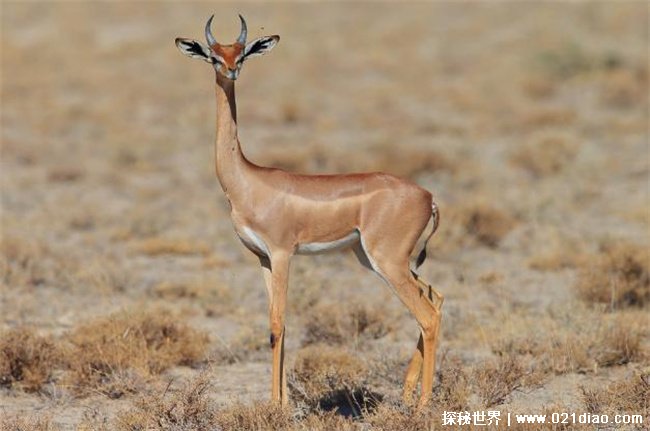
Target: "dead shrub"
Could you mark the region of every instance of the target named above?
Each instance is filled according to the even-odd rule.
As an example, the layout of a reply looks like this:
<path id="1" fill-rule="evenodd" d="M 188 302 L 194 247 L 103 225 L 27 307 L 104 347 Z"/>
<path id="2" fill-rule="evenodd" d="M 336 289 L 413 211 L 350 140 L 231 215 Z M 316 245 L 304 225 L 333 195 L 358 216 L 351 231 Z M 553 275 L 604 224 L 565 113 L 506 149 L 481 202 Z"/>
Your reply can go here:
<path id="1" fill-rule="evenodd" d="M 451 411 L 463 411 L 469 409 L 469 398 L 471 394 L 470 380 L 470 376 L 466 373 L 465 368 L 460 358 L 450 358 L 452 359 L 443 358 L 440 369 L 437 372 L 439 383 L 434 389 L 434 394 L 433 401 L 434 405 L 442 407 L 446 410 Z"/>
<path id="2" fill-rule="evenodd" d="M 343 152 L 334 148 L 324 148 L 317 145 L 308 149 L 297 150 L 291 152 L 269 149 L 260 155 L 260 161 L 265 165 L 302 173 L 316 171 L 334 173 L 346 173 L 364 171 L 382 172 L 405 177 L 413 177 L 426 172 L 446 171 L 454 173 L 457 167 L 457 163 L 449 158 L 435 151 L 418 149 L 410 147 L 396 149 L 392 142 L 385 144 L 380 144 L 371 152 L 365 150 L 357 154 L 351 153 L 347 150 Z"/>
<path id="3" fill-rule="evenodd" d="M 159 373 L 173 365 L 191 365 L 203 359 L 209 342 L 207 335 L 194 330 L 162 311 L 151 311 L 142 313 L 119 313 L 91 322 L 76 329 L 67 339 L 71 346 L 69 357 L 70 378 L 77 391 L 97 390 L 111 397 L 119 397 L 128 392 L 135 392 L 140 383 L 151 375 Z"/>
<path id="4" fill-rule="evenodd" d="M 227 344 L 223 339 L 210 355 L 210 361 L 220 364 L 230 364 L 245 361 L 266 360 L 269 349 L 268 327 L 259 325 L 243 326 Z"/>
<path id="5" fill-rule="evenodd" d="M 527 129 L 534 129 L 547 127 L 568 126 L 575 122 L 577 116 L 575 111 L 563 108 L 539 108 L 537 109 L 529 110 L 521 118 L 522 125 Z"/>
<path id="6" fill-rule="evenodd" d="M 650 249 L 628 243 L 624 243 L 605 247 L 600 254 L 592 257 L 581 271 L 577 281 L 575 287 L 580 298 L 588 303 L 606 304 L 609 310 L 620 308 L 631 307 L 642 307 L 650 303 Z"/>
<path id="7" fill-rule="evenodd" d="M 52 169 L 48 172 L 47 177 L 48 181 L 53 182 L 74 182 L 79 180 L 83 178 L 84 172 L 77 168 L 73 167 L 58 167 Z"/>
<path id="8" fill-rule="evenodd" d="M 135 250 L 140 253 L 150 256 L 158 256 L 167 254 L 180 255 L 209 255 L 210 249 L 206 243 L 199 241 L 184 239 L 176 239 L 153 237 L 138 242 L 135 246 Z"/>
<path id="9" fill-rule="evenodd" d="M 501 210 L 482 203 L 478 203 L 462 207 L 459 211 L 458 216 L 465 230 L 466 234 L 477 240 L 481 244 L 493 248 L 497 247 L 502 239 L 513 229 L 516 224 L 516 220 L 511 216 Z"/>
<path id="10" fill-rule="evenodd" d="M 307 405 L 311 409 L 322 408 L 326 410 L 338 409 L 343 412 L 349 409 L 355 417 L 365 408 L 367 391 L 365 387 L 368 376 L 368 371 L 364 362 L 342 349 L 321 345 L 313 345 L 302 349 L 297 353 L 295 364 L 288 381 L 295 398 Z"/>
<path id="11" fill-rule="evenodd" d="M 530 258 L 527 265 L 532 269 L 540 271 L 558 271 L 569 268 L 575 268 L 585 263 L 586 257 L 578 245 L 566 243 L 562 245 L 558 244 L 548 247 L 540 252 L 536 255 Z"/>
<path id="12" fill-rule="evenodd" d="M 287 409 L 269 402 L 257 402 L 252 404 L 245 404 L 237 403 L 219 411 L 215 415 L 215 423 L 219 429 L 226 430 L 289 430 L 294 429 L 291 412 Z"/>
<path id="13" fill-rule="evenodd" d="M 527 363 L 533 364 L 535 373 L 542 377 L 547 373 L 560 374 L 575 372 L 593 372 L 600 367 L 607 367 L 642 361 L 648 356 L 642 340 L 648 335 L 643 319 L 636 313 L 625 313 L 607 314 L 588 312 L 585 316 L 585 310 L 575 310 L 572 316 L 560 326 L 554 322 L 547 328 L 537 319 L 538 326 L 531 328 L 532 334 L 518 334 L 513 337 L 506 337 L 493 345 L 493 352 L 499 355 L 520 357 Z M 538 330 L 543 327 L 543 331 Z"/>
<path id="14" fill-rule="evenodd" d="M 0 420 L 0 431 L 57 431 L 61 429 L 53 424 L 51 418 L 46 415 L 44 416 L 31 414 L 27 416 L 24 414 L 11 415 L 3 416 Z"/>
<path id="15" fill-rule="evenodd" d="M 113 428 L 122 431 L 148 430 L 153 431 L 202 431 L 208 429 L 214 429 L 217 418 L 215 411 L 209 400 L 208 393 L 210 382 L 205 374 L 201 374 L 198 378 L 185 384 L 179 391 L 166 391 L 161 395 L 149 395 L 141 397 L 134 402 L 135 406 L 131 409 L 118 415 Z M 223 428 L 226 429 L 255 429 L 253 428 L 234 428 Z"/>
<path id="16" fill-rule="evenodd" d="M 644 96 L 647 94 L 647 87 L 643 79 L 639 79 L 631 69 L 620 69 L 611 71 L 605 75 L 605 79 L 601 91 L 601 102 L 605 105 L 617 108 L 628 108 L 643 103 L 648 99 Z"/>
<path id="17" fill-rule="evenodd" d="M 514 355 L 505 355 L 500 357 L 495 361 L 488 362 L 475 369 L 472 374 L 475 385 L 483 406 L 487 408 L 504 403 L 512 392 L 520 389 L 525 386 L 538 384 L 537 378 L 533 372 L 525 367 L 521 359 Z"/>
<path id="18" fill-rule="evenodd" d="M 559 173 L 569 164 L 573 161 L 579 151 L 579 146 L 575 139 L 565 135 L 551 134 L 543 134 L 534 138 L 529 142 L 512 153 L 511 160 L 515 165 L 527 171 L 536 177 L 542 177 Z"/>
<path id="19" fill-rule="evenodd" d="M 8 237 L 4 235 L 0 242 L 0 258 L 2 273 L 2 279 L 9 286 L 22 284 L 29 285 L 40 285 L 52 277 L 52 270 L 46 257 L 51 252 L 48 248 L 42 244 L 36 241 L 28 241 L 23 238 L 13 237 Z"/>
<path id="20" fill-rule="evenodd" d="M 522 91 L 530 97 L 530 98 L 540 100 L 549 98 L 555 94 L 557 89 L 558 84 L 556 80 L 548 77 L 534 76 L 530 76 L 522 82 Z"/>
<path id="21" fill-rule="evenodd" d="M 650 374 L 647 370 L 646 372 L 638 373 L 621 381 L 612 383 L 605 387 L 582 388 L 582 400 L 588 412 L 598 414 L 611 414 L 628 413 L 641 414 L 646 418 L 650 413 L 650 399 L 648 395 L 650 392 Z"/>
<path id="22" fill-rule="evenodd" d="M 402 406 L 397 406 L 382 404 L 369 416 L 365 418 L 365 422 L 369 423 L 372 430 L 385 431 L 391 431 L 395 430 L 406 431 L 418 431 L 434 429 L 434 414 L 432 410 L 425 409 L 415 410 Z"/>
<path id="23" fill-rule="evenodd" d="M 47 338 L 38 335 L 30 328 L 18 328 L 7 331 L 0 336 L 0 386 L 17 387 L 28 392 L 40 391 L 45 384 L 52 380 L 52 373 L 61 364 L 62 356 L 59 347 Z"/>
<path id="24" fill-rule="evenodd" d="M 597 364 L 602 367 L 621 365 L 642 360 L 646 354 L 642 342 L 643 336 L 642 329 L 638 326 L 643 324 L 634 316 L 620 315 L 616 315 L 608 322 L 604 326 L 597 334 L 591 343 L 590 350 Z"/>
<path id="25" fill-rule="evenodd" d="M 396 149 L 392 143 L 390 146 L 383 146 L 377 151 L 372 152 L 374 159 L 371 159 L 368 166 L 364 167 L 364 170 L 383 172 L 399 176 L 412 178 L 424 173 L 443 171 L 453 173 L 456 169 L 456 164 L 446 157 L 439 153 L 429 150 L 424 151 L 413 148 L 402 148 Z M 338 158 L 340 164 L 342 160 L 350 160 L 347 158 Z M 344 169 L 345 165 L 340 167 Z"/>
<path id="26" fill-rule="evenodd" d="M 199 304 L 205 311 L 207 316 L 211 317 L 222 315 L 232 310 L 232 303 L 231 290 L 218 280 L 212 279 L 195 279 L 175 282 L 165 281 L 154 285 L 151 290 L 151 295 L 164 300 L 176 303 L 181 299 L 186 299 L 191 300 L 192 304 Z"/>
<path id="27" fill-rule="evenodd" d="M 320 343 L 333 344 L 357 343 L 362 341 L 378 339 L 384 336 L 393 329 L 390 315 L 384 307 L 365 304 L 352 304 L 346 303 L 345 305 L 337 304 L 320 304 L 315 306 L 307 313 L 310 317 L 305 324 L 305 333 L 302 341 L 302 345 L 307 345 Z"/>

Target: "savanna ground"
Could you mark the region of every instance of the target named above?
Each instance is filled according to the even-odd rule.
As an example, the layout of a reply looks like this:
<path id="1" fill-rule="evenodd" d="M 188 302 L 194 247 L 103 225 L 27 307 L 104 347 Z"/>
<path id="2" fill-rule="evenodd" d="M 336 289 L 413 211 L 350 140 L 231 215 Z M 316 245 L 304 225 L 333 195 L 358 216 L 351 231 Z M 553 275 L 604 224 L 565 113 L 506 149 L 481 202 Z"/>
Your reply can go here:
<path id="1" fill-rule="evenodd" d="M 101 430 L 282 429 L 440 429 L 442 411 L 637 413 L 649 420 L 650 326 L 648 88 L 648 6 L 645 2 L 543 3 L 280 4 L 134 3 L 2 3 L 2 274 L 0 325 L 0 428 L 10 430 L 97 429 Z M 257 261 L 242 247 L 231 228 L 227 203 L 214 176 L 212 154 L 214 131 L 213 71 L 207 64 L 182 57 L 172 42 L 177 35 L 202 39 L 204 21 L 213 12 L 216 39 L 228 42 L 239 34 L 238 11 L 249 20 L 249 38 L 278 33 L 283 39 L 270 55 L 247 63 L 237 84 L 240 136 L 246 154 L 257 163 L 306 172 L 384 171 L 411 178 L 435 194 L 443 216 L 420 274 L 446 295 L 433 406 L 419 414 L 399 402 L 402 377 L 419 333 L 415 321 L 378 278 L 361 267 L 349 252 L 293 259 L 287 330 L 287 355 L 292 404 L 286 411 L 269 406 L 270 378 L 266 295 Z"/>

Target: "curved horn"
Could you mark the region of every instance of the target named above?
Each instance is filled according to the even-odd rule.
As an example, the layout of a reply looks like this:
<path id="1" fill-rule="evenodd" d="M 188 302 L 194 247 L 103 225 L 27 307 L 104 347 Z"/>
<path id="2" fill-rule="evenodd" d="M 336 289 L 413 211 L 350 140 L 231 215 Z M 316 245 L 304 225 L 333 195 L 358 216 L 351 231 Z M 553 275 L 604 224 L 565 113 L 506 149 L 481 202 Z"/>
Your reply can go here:
<path id="1" fill-rule="evenodd" d="M 241 14 L 239 14 L 239 17 L 241 21 L 241 31 L 239 36 L 237 40 L 238 43 L 245 45 L 247 36 L 247 27 L 245 19 L 243 18 Z"/>
<path id="2" fill-rule="evenodd" d="M 205 28 L 205 36 L 207 41 L 210 46 L 217 44 L 216 40 L 212 34 L 211 29 L 211 23 L 214 17 L 214 15 L 212 15 L 207 22 Z"/>

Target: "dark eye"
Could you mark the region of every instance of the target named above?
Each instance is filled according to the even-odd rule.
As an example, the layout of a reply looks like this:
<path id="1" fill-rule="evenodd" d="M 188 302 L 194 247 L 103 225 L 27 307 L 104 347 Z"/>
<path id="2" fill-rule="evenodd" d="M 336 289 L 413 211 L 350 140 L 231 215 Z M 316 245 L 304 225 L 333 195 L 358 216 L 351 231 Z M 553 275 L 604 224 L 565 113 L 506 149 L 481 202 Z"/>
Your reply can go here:
<path id="1" fill-rule="evenodd" d="M 210 59 L 211 63 L 216 65 L 217 64 L 222 64 L 219 59 L 213 56 L 211 56 Z"/>

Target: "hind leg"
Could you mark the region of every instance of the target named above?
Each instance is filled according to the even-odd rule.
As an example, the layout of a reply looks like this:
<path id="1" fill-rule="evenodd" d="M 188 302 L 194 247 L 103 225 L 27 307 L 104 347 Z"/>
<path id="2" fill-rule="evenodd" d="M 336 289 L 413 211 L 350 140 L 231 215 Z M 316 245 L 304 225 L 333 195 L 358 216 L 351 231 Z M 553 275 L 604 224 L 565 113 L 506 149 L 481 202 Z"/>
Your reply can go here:
<path id="1" fill-rule="evenodd" d="M 420 334 L 417 346 L 407 369 L 403 392 L 403 401 L 409 404 L 412 402 L 412 394 L 414 393 L 420 374 L 424 358 L 424 345 L 423 334 Z M 441 312 L 441 308 L 444 300 L 444 296 L 418 278 L 416 274 L 412 275 L 418 283 L 422 293 L 425 293 L 431 305 L 436 311 L 435 316 L 437 327 L 436 340 L 438 339 L 440 326 Z M 435 354 L 436 346 L 434 346 L 434 356 Z"/>
<path id="2" fill-rule="evenodd" d="M 418 347 L 408 367 L 404 390 L 404 396 L 408 401 L 416 386 L 420 372 L 422 377 L 421 392 L 418 406 L 422 407 L 430 401 L 432 391 L 435 368 L 435 355 L 441 319 L 442 296 L 420 280 L 416 279 L 409 269 L 408 262 L 408 254 L 399 259 L 391 258 L 389 254 L 378 252 L 373 253 L 364 247 L 364 251 L 373 270 L 387 283 L 416 318 L 421 330 L 420 340 L 418 342 Z M 435 302 L 430 298 L 435 297 L 440 299 Z"/>

